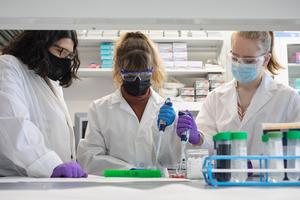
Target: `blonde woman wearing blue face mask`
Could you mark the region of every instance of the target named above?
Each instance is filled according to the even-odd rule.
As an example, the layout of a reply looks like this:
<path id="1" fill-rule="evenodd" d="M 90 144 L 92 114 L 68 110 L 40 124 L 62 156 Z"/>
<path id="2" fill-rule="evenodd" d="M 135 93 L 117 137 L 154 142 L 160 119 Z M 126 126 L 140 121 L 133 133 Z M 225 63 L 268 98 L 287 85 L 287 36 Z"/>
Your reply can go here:
<path id="1" fill-rule="evenodd" d="M 231 39 L 231 44 L 232 48 L 228 57 L 231 63 L 231 69 L 234 79 L 230 82 L 216 89 L 209 94 L 200 111 L 196 120 L 198 128 L 203 134 L 203 141 L 202 146 L 205 147 L 213 148 L 212 141 L 212 137 L 217 133 L 223 131 L 244 131 L 248 132 L 248 155 L 258 155 L 262 153 L 262 143 L 260 138 L 262 133 L 262 123 L 270 123 L 293 122 L 300 121 L 300 98 L 295 90 L 273 80 L 272 75 L 277 74 L 281 67 L 276 60 L 273 53 L 274 37 L 272 32 L 248 31 L 234 32 Z"/>

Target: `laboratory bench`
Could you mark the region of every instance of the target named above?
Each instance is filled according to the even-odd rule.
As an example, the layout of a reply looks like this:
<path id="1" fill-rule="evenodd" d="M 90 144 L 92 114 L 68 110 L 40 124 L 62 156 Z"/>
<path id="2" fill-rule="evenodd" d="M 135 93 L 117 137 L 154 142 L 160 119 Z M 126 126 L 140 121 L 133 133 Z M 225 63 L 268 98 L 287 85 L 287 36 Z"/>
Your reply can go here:
<path id="1" fill-rule="evenodd" d="M 0 200 L 14 200 L 18 199 L 27 200 L 44 200 L 53 199 L 58 200 L 62 199 L 67 200 L 76 200 L 80 199 L 85 200 L 93 199 L 102 200 L 116 199 L 132 200 L 136 199 L 141 200 L 152 200 L 167 199 L 174 200 L 178 199 L 183 200 L 193 199 L 222 200 L 247 200 L 270 199 L 274 200 L 279 199 L 300 199 L 300 187 L 212 187 L 205 184 L 203 180 L 172 179 L 166 178 L 107 178 L 99 176 L 93 176 L 91 175 L 87 178 L 78 179 L 62 178 L 51 179 L 49 178 L 37 178 L 15 177 L 4 177 L 0 178 Z"/>

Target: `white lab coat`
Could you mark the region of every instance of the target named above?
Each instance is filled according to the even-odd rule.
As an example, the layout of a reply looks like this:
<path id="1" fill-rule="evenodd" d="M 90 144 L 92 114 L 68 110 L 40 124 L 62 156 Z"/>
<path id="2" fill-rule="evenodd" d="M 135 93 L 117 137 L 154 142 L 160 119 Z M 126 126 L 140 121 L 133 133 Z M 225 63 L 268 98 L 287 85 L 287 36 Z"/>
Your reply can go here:
<path id="1" fill-rule="evenodd" d="M 53 91 L 49 87 L 45 80 L 36 74 L 14 56 L 8 55 L 2 55 L 0 58 L 0 161 L 0 176 L 20 176 L 43 177 L 50 177 L 55 167 L 60 164 L 71 160 L 71 155 L 75 156 L 73 133 L 71 122 L 62 94 L 62 90 L 56 82 L 50 81 Z"/>
<path id="2" fill-rule="evenodd" d="M 88 114 L 88 125 L 85 138 L 80 141 L 77 151 L 77 158 L 83 168 L 92 174 L 100 175 L 104 169 L 129 169 L 134 167 L 141 168 L 153 167 L 158 136 L 157 120 L 158 112 L 164 101 L 155 91 L 151 89 L 151 94 L 140 122 L 132 109 L 122 96 L 120 90 L 118 90 L 107 96 L 93 102 L 90 107 Z M 180 141 L 176 133 L 174 122 L 170 127 L 167 127 L 163 136 L 160 153 L 159 162 L 162 166 L 171 167 L 178 163 L 180 152 Z"/>
<path id="3" fill-rule="evenodd" d="M 300 121 L 300 97 L 295 90 L 289 87 L 275 81 L 267 74 L 264 74 L 262 81 L 253 97 L 242 121 L 240 121 L 237 110 L 237 100 L 236 81 L 234 80 L 216 89 L 210 93 L 201 108 L 196 120 L 198 128 L 204 135 L 205 140 L 202 146 L 205 147 L 213 148 L 212 136 L 221 131 L 244 131 L 248 132 L 248 155 L 259 155 L 263 153 L 263 144 L 261 140 L 262 133 L 262 123 L 273 123 L 296 122 Z"/>

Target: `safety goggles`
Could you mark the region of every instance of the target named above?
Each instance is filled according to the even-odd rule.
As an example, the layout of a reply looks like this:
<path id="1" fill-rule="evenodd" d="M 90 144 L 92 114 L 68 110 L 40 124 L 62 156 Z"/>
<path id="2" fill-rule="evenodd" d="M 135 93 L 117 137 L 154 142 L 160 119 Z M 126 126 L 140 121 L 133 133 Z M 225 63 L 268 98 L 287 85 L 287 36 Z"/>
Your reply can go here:
<path id="1" fill-rule="evenodd" d="M 130 71 L 122 69 L 121 71 L 121 75 L 122 79 L 129 82 L 133 82 L 136 81 L 137 78 L 139 78 L 139 80 L 143 81 L 150 80 L 152 75 L 153 69 L 154 68 L 149 69 L 151 68 L 148 69 L 144 71 Z"/>
<path id="2" fill-rule="evenodd" d="M 260 63 L 264 61 L 264 56 L 265 58 L 266 53 L 263 54 L 255 57 L 238 57 L 232 54 L 232 50 L 228 55 L 229 60 L 233 63 L 248 64 L 256 64 Z"/>
<path id="3" fill-rule="evenodd" d="M 71 52 L 68 50 L 56 44 L 54 44 L 53 47 L 55 47 L 55 48 L 58 52 L 60 57 L 63 58 L 69 59 L 72 60 L 75 58 L 76 54 L 76 53 Z"/>

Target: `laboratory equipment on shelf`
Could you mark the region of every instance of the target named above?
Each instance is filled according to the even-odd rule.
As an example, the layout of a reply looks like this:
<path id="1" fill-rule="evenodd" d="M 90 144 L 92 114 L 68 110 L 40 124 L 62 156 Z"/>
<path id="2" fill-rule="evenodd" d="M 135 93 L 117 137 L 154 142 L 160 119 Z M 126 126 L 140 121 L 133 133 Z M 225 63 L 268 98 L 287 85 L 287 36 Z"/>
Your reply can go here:
<path id="1" fill-rule="evenodd" d="M 231 155 L 234 156 L 247 156 L 247 140 L 248 136 L 247 132 L 232 132 L 231 134 L 232 142 L 232 146 Z M 231 168 L 234 169 L 247 169 L 247 160 L 241 159 L 237 159 L 235 160 L 231 160 Z M 247 172 L 233 172 L 232 175 L 232 181 L 237 182 L 241 182 L 245 181 L 248 177 L 248 176 Z"/>
<path id="2" fill-rule="evenodd" d="M 161 120 L 159 122 L 159 134 L 157 146 L 154 166 L 157 168 L 159 167 L 158 164 L 158 158 L 160 154 L 160 150 L 162 138 L 164 134 L 165 129 L 167 125 L 165 121 Z M 170 99 L 171 98 L 167 98 L 164 104 L 165 105 L 171 106 L 172 108 L 172 103 Z"/>
<path id="3" fill-rule="evenodd" d="M 287 141 L 288 147 L 287 152 L 288 156 L 300 156 L 300 131 L 298 130 L 289 130 L 287 134 L 288 143 Z M 293 159 L 289 159 L 288 161 L 287 159 L 287 168 L 290 169 L 300 169 L 300 160 Z M 300 177 L 300 172 L 289 172 L 291 173 L 287 173 L 288 179 L 292 181 L 298 181 Z"/>
<path id="4" fill-rule="evenodd" d="M 214 144 L 215 142 L 216 155 L 226 155 L 230 156 L 231 154 L 231 132 L 221 132 L 217 134 L 213 137 Z M 216 168 L 219 169 L 230 169 L 231 167 L 231 162 L 232 161 L 224 159 L 224 160 L 219 159 L 221 160 L 216 160 Z M 215 176 L 218 181 L 227 182 L 225 181 L 230 181 L 231 177 L 231 173 L 216 173 Z"/>
<path id="5" fill-rule="evenodd" d="M 283 156 L 283 145 L 282 141 L 283 135 L 280 131 L 270 131 L 268 132 L 267 133 L 268 138 L 267 145 L 267 150 L 268 156 Z M 284 161 L 280 159 L 270 159 L 267 167 L 270 169 L 275 169 L 280 170 L 284 169 Z M 272 172 L 268 174 L 269 181 L 274 182 L 278 182 L 283 180 L 284 178 L 284 173 L 282 172 Z"/>

